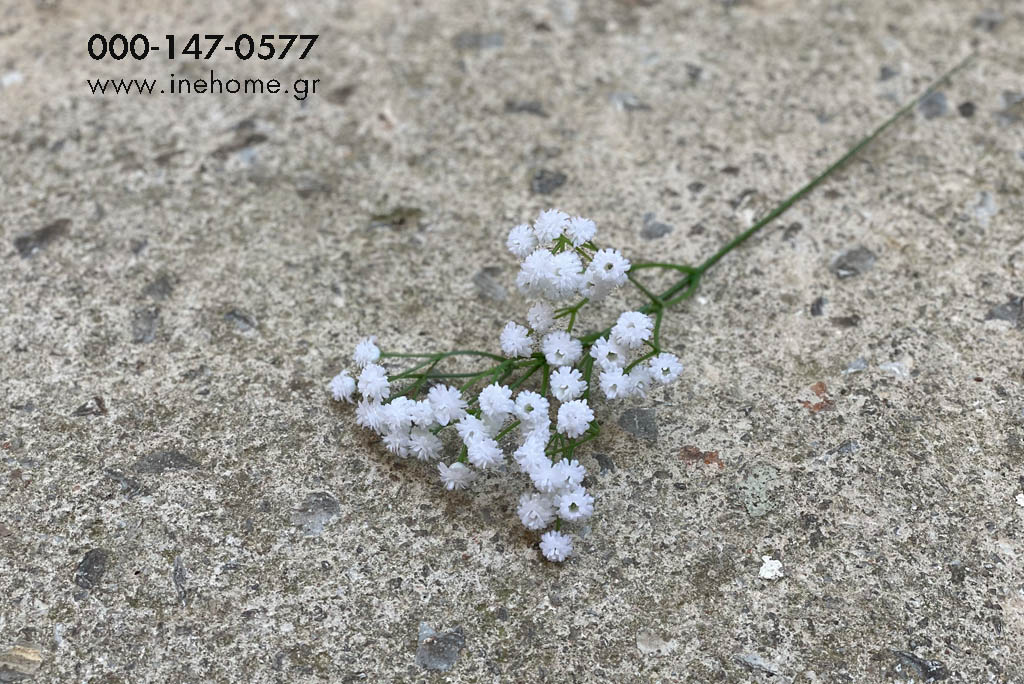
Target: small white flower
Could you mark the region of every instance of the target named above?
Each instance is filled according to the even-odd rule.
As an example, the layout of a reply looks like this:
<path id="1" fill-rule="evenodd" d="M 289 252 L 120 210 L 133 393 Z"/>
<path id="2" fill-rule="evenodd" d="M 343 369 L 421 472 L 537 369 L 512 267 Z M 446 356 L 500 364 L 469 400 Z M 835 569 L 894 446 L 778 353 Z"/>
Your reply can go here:
<path id="1" fill-rule="evenodd" d="M 500 335 L 500 342 L 501 348 L 504 354 L 509 357 L 528 357 L 532 352 L 533 342 L 529 335 L 529 330 L 525 327 L 514 322 L 510 321 L 505 326 Z"/>
<path id="2" fill-rule="evenodd" d="M 770 580 L 776 580 L 784 577 L 783 566 L 782 562 L 771 558 L 771 556 L 762 556 L 763 563 L 759 571 L 759 578 Z"/>
<path id="3" fill-rule="evenodd" d="M 537 249 L 525 258 L 517 275 L 517 286 L 525 296 L 538 298 L 546 296 L 552 279 L 554 278 L 556 265 L 554 256 L 548 249 Z"/>
<path id="4" fill-rule="evenodd" d="M 548 298 L 554 301 L 560 301 L 575 295 L 584 283 L 583 275 L 584 269 L 579 256 L 575 252 L 566 251 L 555 254 L 552 260 L 553 273 L 549 279 L 545 293 Z"/>
<path id="5" fill-rule="evenodd" d="M 374 400 L 380 402 L 386 399 L 390 396 L 390 388 L 385 369 L 379 365 L 371 364 L 364 367 L 359 377 L 358 384 L 359 391 L 365 398 Z"/>
<path id="6" fill-rule="evenodd" d="M 682 366 L 675 355 L 668 353 L 661 353 L 649 360 L 649 369 L 651 378 L 656 381 L 662 384 L 668 384 L 677 378 L 683 370 Z"/>
<path id="7" fill-rule="evenodd" d="M 556 496 L 555 502 L 558 507 L 558 516 L 567 521 L 574 522 L 589 518 L 593 513 L 594 497 L 587 492 L 585 488 L 578 486 L 566 490 Z"/>
<path id="8" fill-rule="evenodd" d="M 557 492 L 564 484 L 564 479 L 561 479 L 559 472 L 545 455 L 524 462 L 524 466 L 533 484 L 538 491 L 552 494 Z"/>
<path id="9" fill-rule="evenodd" d="M 581 484 L 585 475 L 585 468 L 575 459 L 571 460 L 564 458 L 553 466 L 557 473 L 559 480 L 564 482 L 566 487 L 575 487 Z"/>
<path id="10" fill-rule="evenodd" d="M 356 388 L 356 382 L 346 371 L 342 371 L 331 380 L 328 386 L 334 400 L 339 401 L 343 400 L 349 403 L 353 401 L 353 394 Z"/>
<path id="11" fill-rule="evenodd" d="M 566 235 L 571 239 L 574 246 L 578 247 L 593 239 L 597 230 L 595 222 L 590 219 L 579 217 L 574 217 L 568 220 L 568 224 L 565 230 Z"/>
<path id="12" fill-rule="evenodd" d="M 472 415 L 466 414 L 456 425 L 456 430 L 460 438 L 467 447 L 473 443 L 482 439 L 488 438 L 490 434 L 485 425 L 480 419 Z"/>
<path id="13" fill-rule="evenodd" d="M 431 428 L 439 425 L 435 418 L 433 409 L 428 399 L 424 399 L 415 402 L 410 411 L 413 425 L 425 428 Z"/>
<path id="14" fill-rule="evenodd" d="M 380 351 L 375 342 L 376 337 L 372 336 L 361 340 L 357 345 L 352 358 L 359 367 L 365 367 L 376 362 L 380 357 Z"/>
<path id="15" fill-rule="evenodd" d="M 450 386 L 438 385 L 431 388 L 428 392 L 428 400 L 433 411 L 435 420 L 441 425 L 447 425 L 451 422 L 460 420 L 466 413 L 467 404 L 458 389 Z"/>
<path id="16" fill-rule="evenodd" d="M 595 253 L 588 267 L 588 275 L 592 276 L 594 280 L 618 286 L 623 285 L 627 280 L 627 275 L 631 263 L 616 250 L 612 249 L 602 249 Z"/>
<path id="17" fill-rule="evenodd" d="M 408 431 L 412 424 L 413 420 L 413 410 L 415 406 L 415 402 L 404 396 L 396 397 L 396 398 L 381 408 L 381 413 L 384 423 L 390 432 L 403 431 Z"/>
<path id="18" fill-rule="evenodd" d="M 457 490 L 464 489 L 470 485 L 477 477 L 477 473 L 461 462 L 456 462 L 449 466 L 443 463 L 438 463 L 438 468 L 441 480 L 447 490 Z"/>
<path id="19" fill-rule="evenodd" d="M 554 326 L 555 320 L 553 316 L 553 309 L 549 304 L 541 302 L 533 305 L 527 313 L 527 320 L 531 328 L 538 333 L 546 333 Z"/>
<path id="20" fill-rule="evenodd" d="M 542 243 L 547 243 L 553 241 L 562 234 L 569 218 L 567 214 L 555 209 L 550 209 L 542 211 L 534 223 L 534 231 L 538 240 Z"/>
<path id="21" fill-rule="evenodd" d="M 404 430 L 395 430 L 384 435 L 383 442 L 388 451 L 400 457 L 404 458 L 408 456 L 410 443 L 408 432 Z"/>
<path id="22" fill-rule="evenodd" d="M 504 455 L 500 447 L 496 441 L 490 438 L 482 438 L 468 445 L 467 452 L 470 463 L 476 467 L 481 469 L 485 469 L 495 467 L 501 464 L 504 459 Z"/>
<path id="23" fill-rule="evenodd" d="M 442 443 L 440 439 L 428 430 L 420 427 L 416 427 L 411 430 L 409 438 L 409 452 L 418 459 L 424 461 L 434 460 L 440 456 L 442 448 Z"/>
<path id="24" fill-rule="evenodd" d="M 594 418 L 594 413 L 585 400 L 579 399 L 564 403 L 558 408 L 557 431 L 572 439 L 580 436 L 588 429 L 589 425 Z"/>
<path id="25" fill-rule="evenodd" d="M 537 246 L 537 239 L 533 231 L 529 225 L 522 224 L 514 227 L 509 233 L 506 243 L 509 250 L 518 258 L 522 259 L 529 255 Z"/>
<path id="26" fill-rule="evenodd" d="M 558 331 L 547 334 L 542 340 L 542 350 L 548 363 L 552 366 L 559 366 L 572 365 L 582 357 L 582 346 L 579 340 L 573 338 L 566 331 Z"/>
<path id="27" fill-rule="evenodd" d="M 579 370 L 566 366 L 561 366 L 550 374 L 550 385 L 553 396 L 561 402 L 568 402 L 581 396 L 586 387 L 586 383 L 582 380 L 582 374 Z"/>
<path id="28" fill-rule="evenodd" d="M 545 528 L 555 520 L 555 507 L 550 497 L 537 493 L 523 493 L 520 498 L 517 513 L 521 521 L 526 528 L 532 530 L 537 530 Z"/>
<path id="29" fill-rule="evenodd" d="M 628 376 L 624 374 L 621 368 L 613 366 L 607 369 L 602 372 L 599 381 L 602 391 L 608 399 L 619 399 L 630 395 L 631 385 Z"/>
<path id="30" fill-rule="evenodd" d="M 517 448 L 513 455 L 514 459 L 524 471 L 529 472 L 528 464 L 538 461 L 539 459 L 548 460 L 544 451 L 546 444 L 546 439 L 532 438 L 532 436 L 526 439 L 521 446 Z"/>
<path id="31" fill-rule="evenodd" d="M 357 404 L 356 411 L 356 421 L 358 425 L 380 433 L 383 426 L 383 416 L 381 411 L 382 407 L 377 401 L 362 400 Z"/>
<path id="32" fill-rule="evenodd" d="M 631 349 L 635 349 L 651 338 L 654 323 L 650 316 L 638 312 L 622 312 L 611 332 L 612 340 L 618 344 Z"/>
<path id="33" fill-rule="evenodd" d="M 516 415 L 524 425 L 531 427 L 548 421 L 549 402 L 546 398 L 535 392 L 523 390 L 518 394 L 515 403 L 515 411 Z"/>
<path id="34" fill-rule="evenodd" d="M 542 553 L 547 560 L 557 562 L 562 562 L 573 553 L 573 545 L 571 537 L 560 532 L 552 530 L 541 536 L 540 546 Z"/>
<path id="35" fill-rule="evenodd" d="M 510 388 L 493 383 L 482 389 L 479 395 L 478 402 L 481 410 L 485 417 L 500 419 L 502 420 L 515 410 L 515 404 L 511 398 L 512 392 Z"/>
<path id="36" fill-rule="evenodd" d="M 596 340 L 591 347 L 590 355 L 598 364 L 601 368 L 606 369 L 613 367 L 622 367 L 625 363 L 628 353 L 629 352 L 614 342 L 603 337 Z"/>
<path id="37" fill-rule="evenodd" d="M 652 380 L 649 369 L 646 365 L 638 365 L 631 370 L 628 375 L 629 389 L 630 396 L 634 396 L 646 399 L 647 391 L 651 388 Z"/>

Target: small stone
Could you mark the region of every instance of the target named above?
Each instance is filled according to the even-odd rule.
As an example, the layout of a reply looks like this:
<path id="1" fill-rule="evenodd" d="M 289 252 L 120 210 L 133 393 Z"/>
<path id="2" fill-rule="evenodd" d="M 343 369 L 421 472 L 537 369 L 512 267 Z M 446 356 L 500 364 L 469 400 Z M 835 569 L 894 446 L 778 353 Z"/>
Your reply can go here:
<path id="1" fill-rule="evenodd" d="M 156 338 L 160 312 L 159 308 L 147 308 L 134 311 L 132 315 L 132 342 L 135 344 L 145 344 L 152 343 Z"/>
<path id="2" fill-rule="evenodd" d="M 776 580 L 784 577 L 783 566 L 782 562 L 774 559 L 770 556 L 762 556 L 763 563 L 759 571 L 759 578 L 769 580 Z"/>
<path id="3" fill-rule="evenodd" d="M 327 492 L 314 492 L 307 495 L 306 499 L 301 503 L 291 517 L 291 521 L 294 526 L 300 527 L 307 536 L 318 536 L 323 533 L 325 526 L 340 513 L 340 505 L 337 499 Z"/>
<path id="4" fill-rule="evenodd" d="M 775 467 L 768 465 L 755 465 L 747 474 L 739 484 L 739 491 L 741 499 L 749 515 L 755 518 L 763 517 L 778 505 L 777 497 L 782 488 L 779 471 Z"/>
<path id="5" fill-rule="evenodd" d="M 535 172 L 531 180 L 531 191 L 536 194 L 551 194 L 560 187 L 567 181 L 567 175 L 561 172 L 542 169 Z"/>
<path id="6" fill-rule="evenodd" d="M 134 465 L 135 472 L 143 474 L 163 474 L 164 472 L 199 468 L 199 463 L 182 453 L 174 450 L 162 450 L 145 455 L 139 458 Z"/>
<path id="7" fill-rule="evenodd" d="M 373 215 L 369 225 L 370 229 L 384 227 L 396 230 L 400 230 L 418 227 L 424 215 L 424 211 L 416 207 L 403 206 L 399 206 L 387 212 Z"/>
<path id="8" fill-rule="evenodd" d="M 757 653 L 752 653 L 739 654 L 735 655 L 734 659 L 754 671 L 762 672 L 772 676 L 777 676 L 781 675 L 781 670 L 775 665 L 771 663 Z"/>
<path id="9" fill-rule="evenodd" d="M 652 408 L 632 408 L 624 410 L 618 420 L 619 427 L 635 436 L 655 442 L 658 438 L 658 429 L 656 419 L 656 410 Z"/>
<path id="10" fill-rule="evenodd" d="M 944 93 L 937 91 L 931 93 L 927 96 L 919 103 L 918 108 L 924 118 L 929 120 L 944 116 L 948 110 L 948 102 Z"/>
<path id="11" fill-rule="evenodd" d="M 78 407 L 72 414 L 74 417 L 95 416 L 106 415 L 108 411 L 102 396 L 94 396 L 93 398 Z"/>
<path id="12" fill-rule="evenodd" d="M 459 50 L 475 50 L 494 49 L 502 47 L 504 43 L 504 37 L 502 32 L 488 32 L 462 31 L 453 38 L 453 46 Z"/>
<path id="13" fill-rule="evenodd" d="M 187 571 L 182 558 L 180 554 L 175 557 L 173 567 L 172 579 L 178 599 L 183 606 L 187 605 L 188 592 L 186 583 L 187 579 Z"/>
<path id="14" fill-rule="evenodd" d="M 543 118 L 549 117 L 547 113 L 544 109 L 542 103 L 538 100 L 519 101 L 519 100 L 508 99 L 505 102 L 504 108 L 506 113 L 516 114 L 521 113 L 531 114 Z"/>
<path id="15" fill-rule="evenodd" d="M 876 260 L 876 255 L 864 246 L 859 246 L 840 253 L 831 263 L 830 269 L 840 280 L 860 275 L 872 269 Z"/>
<path id="16" fill-rule="evenodd" d="M 615 92 L 609 98 L 611 102 L 617 109 L 627 111 L 644 111 L 651 110 L 651 106 L 639 100 L 632 92 Z"/>
<path id="17" fill-rule="evenodd" d="M 957 106 L 958 112 L 962 117 L 967 118 L 971 118 L 975 114 L 976 106 L 971 101 L 966 101 Z"/>
<path id="18" fill-rule="evenodd" d="M 453 630 L 443 634 L 437 632 L 426 623 L 420 623 L 418 630 L 418 644 L 415 659 L 416 664 L 420 667 L 428 670 L 442 672 L 450 670 L 454 665 L 465 643 L 465 638 L 461 627 L 457 627 Z"/>
<path id="19" fill-rule="evenodd" d="M 829 452 L 830 455 L 851 455 L 855 453 L 859 450 L 860 446 L 856 440 L 850 439 L 842 443 L 830 451 Z"/>
<path id="20" fill-rule="evenodd" d="M 33 679 L 36 675 L 42 663 L 42 650 L 39 645 L 20 642 L 0 654 L 0 682 L 16 682 Z"/>
<path id="21" fill-rule="evenodd" d="M 331 103 L 340 106 L 346 104 L 349 99 L 354 93 L 356 89 L 356 86 L 352 84 L 347 84 L 333 89 L 326 94 L 326 99 Z"/>
<path id="22" fill-rule="evenodd" d="M 233 309 L 224 314 L 224 319 L 229 322 L 233 323 L 240 332 L 248 332 L 254 330 L 257 326 L 256 320 L 249 314 L 243 311 L 237 309 Z"/>
<path id="23" fill-rule="evenodd" d="M 508 297 L 508 293 L 506 289 L 499 279 L 501 272 L 500 267 L 488 266 L 480 270 L 473 278 L 473 282 L 477 289 L 478 295 L 482 298 L 497 302 L 505 301 Z"/>
<path id="24" fill-rule="evenodd" d="M 14 241 L 14 246 L 22 258 L 30 258 L 55 240 L 68 234 L 71 223 L 70 219 L 65 219 L 56 220 L 33 232 L 16 237 Z"/>
<path id="25" fill-rule="evenodd" d="M 1016 502 L 1019 506 L 1024 507 L 1024 493 L 1020 493 L 1015 497 Z"/>
<path id="26" fill-rule="evenodd" d="M 886 362 L 879 365 L 879 369 L 890 373 L 900 378 L 906 378 L 910 377 L 909 371 L 904 363 L 897 361 L 889 361 L 891 362 Z"/>
<path id="27" fill-rule="evenodd" d="M 879 77 L 879 81 L 886 81 L 891 79 L 899 74 L 899 70 L 895 68 L 891 67 L 887 65 L 883 65 L 880 69 Z"/>
<path id="28" fill-rule="evenodd" d="M 997 10 L 989 8 L 982 11 L 973 17 L 972 24 L 973 28 L 987 32 L 994 32 L 1005 20 L 1005 16 Z"/>
<path id="29" fill-rule="evenodd" d="M 975 203 L 972 208 L 972 212 L 975 218 L 982 227 L 988 227 L 992 217 L 999 213 L 999 208 L 992 194 L 986 191 L 982 191 L 977 194 Z"/>
<path id="30" fill-rule="evenodd" d="M 678 648 L 678 642 L 673 639 L 667 640 L 650 631 L 644 630 L 637 633 L 636 638 L 636 645 L 638 650 L 645 655 L 665 656 L 670 654 Z"/>
<path id="31" fill-rule="evenodd" d="M 643 217 L 643 226 L 640 233 L 642 238 L 650 240 L 656 239 L 665 236 L 673 231 L 674 227 L 671 225 L 655 221 L 653 213 L 648 212 Z"/>
<path id="32" fill-rule="evenodd" d="M 107 569 L 110 558 L 110 553 L 104 549 L 96 548 L 87 552 L 76 567 L 73 577 L 74 584 L 86 590 L 91 590 L 98 587 Z"/>
<path id="33" fill-rule="evenodd" d="M 830 322 L 834 325 L 841 328 L 851 328 L 859 326 L 861 319 L 859 315 L 850 315 L 852 316 L 834 317 L 830 317 Z"/>
<path id="34" fill-rule="evenodd" d="M 143 290 L 143 295 L 152 299 L 159 301 L 163 301 L 170 297 L 176 285 L 170 275 L 165 274 L 161 274 L 145 286 Z"/>
<path id="35" fill-rule="evenodd" d="M 862 356 L 849 364 L 842 372 L 844 375 L 865 371 L 868 366 L 867 362 Z"/>
<path id="36" fill-rule="evenodd" d="M 909 652 L 899 651 L 892 651 L 897 659 L 890 669 L 890 676 L 897 679 L 927 682 L 933 682 L 949 678 L 949 671 L 943 663 L 937 660 L 930 660 L 921 658 Z"/>
<path id="37" fill-rule="evenodd" d="M 614 472 L 616 468 L 613 460 L 605 454 L 597 453 L 593 455 L 599 465 L 601 474 L 608 472 Z"/>
<path id="38" fill-rule="evenodd" d="M 823 296 L 818 296 L 812 303 L 810 309 L 810 314 L 813 316 L 822 316 L 824 312 L 824 308 L 829 301 Z"/>

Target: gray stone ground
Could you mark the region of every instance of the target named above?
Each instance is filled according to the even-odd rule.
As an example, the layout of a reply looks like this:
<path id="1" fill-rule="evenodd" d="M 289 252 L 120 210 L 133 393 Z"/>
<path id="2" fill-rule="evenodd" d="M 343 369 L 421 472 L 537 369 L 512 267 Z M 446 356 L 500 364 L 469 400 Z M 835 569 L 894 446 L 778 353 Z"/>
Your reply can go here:
<path id="1" fill-rule="evenodd" d="M 190 682 L 429 681 L 1024 682 L 1024 202 L 1024 9 L 1018 2 L 718 0 L 518 3 L 184 3 L 29 0 L 0 4 L 0 681 Z M 699 260 L 782 198 L 974 47 L 979 60 L 857 161 L 708 275 L 698 299 L 672 313 L 663 334 L 687 366 L 682 384 L 631 404 L 600 407 L 606 434 L 583 458 L 600 506 L 566 565 L 545 564 L 511 509 L 519 484 L 491 478 L 470 495 L 445 495 L 428 467 L 393 462 L 324 391 L 359 337 L 373 332 L 392 350 L 494 347 L 499 325 L 524 309 L 511 293 L 515 260 L 499 247 L 505 230 L 551 204 L 597 219 L 604 239 L 636 259 Z M 322 35 L 306 61 L 91 61 L 84 52 L 91 33 L 288 32 Z M 198 77 L 213 68 L 219 75 L 322 79 L 316 96 L 91 96 L 86 77 Z M 782 579 L 760 579 L 762 556 L 782 561 Z M 443 675 L 424 668 L 438 657 L 455 665 Z M 610 307 L 584 322 L 598 328 L 614 313 Z"/>

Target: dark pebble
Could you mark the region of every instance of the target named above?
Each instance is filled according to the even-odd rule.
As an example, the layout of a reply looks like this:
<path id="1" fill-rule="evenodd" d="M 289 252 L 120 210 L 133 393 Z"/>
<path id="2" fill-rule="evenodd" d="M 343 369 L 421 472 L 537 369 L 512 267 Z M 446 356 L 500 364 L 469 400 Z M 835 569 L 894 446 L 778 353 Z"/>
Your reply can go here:
<path id="1" fill-rule="evenodd" d="M 258 326 L 255 320 L 251 315 L 237 309 L 233 309 L 224 315 L 224 319 L 234 324 L 239 331 L 246 332 L 254 329 Z"/>
<path id="2" fill-rule="evenodd" d="M 996 306 L 991 309 L 986 316 L 984 320 L 1002 320 L 1007 321 L 1019 327 L 1024 327 L 1024 297 L 1018 296 L 1013 296 L 1005 303 Z"/>
<path id="3" fill-rule="evenodd" d="M 561 172 L 542 169 L 534 173 L 531 182 L 531 189 L 534 194 L 550 194 L 566 183 L 567 179 L 567 175 Z"/>
<path id="4" fill-rule="evenodd" d="M 970 118 L 974 115 L 976 110 L 976 106 L 971 101 L 967 101 L 962 103 L 958 106 L 958 111 L 961 116 L 965 118 Z"/>
<path id="5" fill-rule="evenodd" d="M 818 296 L 812 303 L 810 309 L 811 316 L 822 316 L 824 312 L 824 307 L 827 305 L 828 301 L 824 296 Z"/>
<path id="6" fill-rule="evenodd" d="M 98 587 L 108 567 L 111 553 L 103 549 L 97 548 L 87 552 L 75 568 L 73 580 L 76 585 L 86 590 L 91 590 Z"/>
<path id="7" fill-rule="evenodd" d="M 837 256 L 830 265 L 830 269 L 838 278 L 843 279 L 860 275 L 872 269 L 876 259 L 876 255 L 865 247 L 860 246 L 846 251 Z"/>
<path id="8" fill-rule="evenodd" d="M 623 411 L 618 420 L 619 427 L 635 436 L 655 442 L 658 438 L 658 431 L 656 419 L 656 410 L 652 408 L 633 408 Z"/>
<path id="9" fill-rule="evenodd" d="M 477 293 L 481 298 L 498 302 L 505 301 L 508 296 L 507 290 L 500 281 L 501 268 L 493 266 L 488 266 L 480 270 L 473 278 L 473 282 L 477 289 Z"/>
<path id="10" fill-rule="evenodd" d="M 166 300 L 173 292 L 175 285 L 174 280 L 168 274 L 162 274 L 147 284 L 143 290 L 143 295 L 152 299 L 159 301 Z"/>
<path id="11" fill-rule="evenodd" d="M 648 212 L 643 217 L 643 226 L 640 233 L 642 238 L 650 240 L 659 238 L 671 233 L 675 228 L 671 225 L 655 221 L 653 213 Z"/>
<path id="12" fill-rule="evenodd" d="M 145 344 L 152 343 L 155 339 L 159 321 L 159 314 L 160 312 L 158 308 L 148 308 L 134 311 L 132 315 L 132 342 L 136 344 Z"/>
<path id="13" fill-rule="evenodd" d="M 463 31 L 456 35 L 453 39 L 453 46 L 459 50 L 476 50 L 493 49 L 502 47 L 504 43 L 504 37 L 502 32 L 485 32 Z"/>
<path id="14" fill-rule="evenodd" d="M 899 74 L 899 70 L 894 68 L 887 65 L 883 65 L 880 69 L 879 78 L 880 81 L 886 81 L 891 79 Z"/>
<path id="15" fill-rule="evenodd" d="M 837 317 L 830 318 L 830 322 L 834 325 L 841 328 L 848 328 L 857 327 L 861 320 L 860 316 L 856 315 L 851 316 Z"/>
<path id="16" fill-rule="evenodd" d="M 421 623 L 418 632 L 418 645 L 415 657 L 415 661 L 418 666 L 427 670 L 443 672 L 452 669 L 462 649 L 465 645 L 465 638 L 461 627 L 457 627 L 453 630 L 443 634 L 436 631 L 425 623 Z"/>
<path id="17" fill-rule="evenodd" d="M 896 661 L 891 669 L 891 673 L 903 680 L 908 679 L 929 682 L 943 680 L 949 678 L 949 672 L 946 666 L 940 661 L 923 659 L 909 652 L 901 651 L 893 651 Z"/>
<path id="18" fill-rule="evenodd" d="M 16 237 L 14 241 L 14 246 L 22 258 L 28 258 L 57 239 L 68 234 L 71 223 L 70 219 L 58 219 L 33 232 Z"/>
<path id="19" fill-rule="evenodd" d="M 944 93 L 940 92 L 933 92 L 923 99 L 918 105 L 918 109 L 925 119 L 934 119 L 945 115 L 948 110 L 948 102 Z"/>
<path id="20" fill-rule="evenodd" d="M 548 115 L 544 109 L 542 103 L 538 100 L 521 101 L 509 99 L 505 101 L 504 109 L 506 113 L 516 114 L 521 113 L 531 114 L 545 119 Z"/>
<path id="21" fill-rule="evenodd" d="M 291 521 L 293 525 L 302 529 L 306 535 L 316 536 L 320 535 L 328 522 L 337 517 L 340 511 L 340 505 L 337 499 L 328 492 L 313 492 L 308 494 L 303 501 L 297 508 L 291 517 Z"/>
<path id="22" fill-rule="evenodd" d="M 348 84 L 336 88 L 330 91 L 326 96 L 328 101 L 336 105 L 344 105 L 354 93 L 356 89 L 356 85 Z"/>

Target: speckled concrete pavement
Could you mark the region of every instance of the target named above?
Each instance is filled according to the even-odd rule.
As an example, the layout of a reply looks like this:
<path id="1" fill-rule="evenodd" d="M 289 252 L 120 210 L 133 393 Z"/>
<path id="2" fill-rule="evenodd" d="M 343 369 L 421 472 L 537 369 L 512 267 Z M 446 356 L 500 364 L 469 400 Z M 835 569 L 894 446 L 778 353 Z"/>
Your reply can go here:
<path id="1" fill-rule="evenodd" d="M 833 0 L 458 2 L 177 3 L 28 0 L 0 7 L 0 681 L 79 682 L 761 682 L 1024 682 L 1024 31 L 1020 2 Z M 979 58 L 879 143 L 709 274 L 697 299 L 671 313 L 662 335 L 687 366 L 682 383 L 639 402 L 598 405 L 605 434 L 583 457 L 599 507 L 566 565 L 545 564 L 512 510 L 519 483 L 489 478 L 469 494 L 445 494 L 430 467 L 392 461 L 324 391 L 361 336 L 373 333 L 391 350 L 495 347 L 500 324 L 525 312 L 514 293 L 515 260 L 500 247 L 504 231 L 552 204 L 596 219 L 604 242 L 635 258 L 697 262 L 814 174 L 972 49 Z M 91 33 L 320 33 L 307 60 L 91 60 L 84 51 Z M 90 95 L 86 78 L 203 78 L 212 68 L 219 76 L 320 80 L 315 95 Z M 597 329 L 615 313 L 610 306 L 583 323 Z"/>

